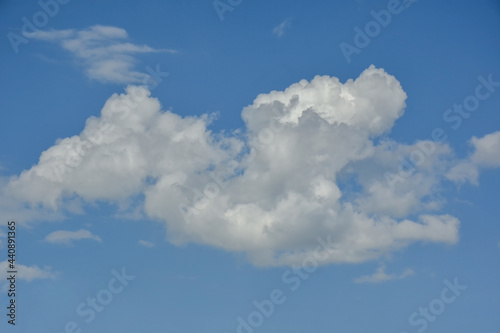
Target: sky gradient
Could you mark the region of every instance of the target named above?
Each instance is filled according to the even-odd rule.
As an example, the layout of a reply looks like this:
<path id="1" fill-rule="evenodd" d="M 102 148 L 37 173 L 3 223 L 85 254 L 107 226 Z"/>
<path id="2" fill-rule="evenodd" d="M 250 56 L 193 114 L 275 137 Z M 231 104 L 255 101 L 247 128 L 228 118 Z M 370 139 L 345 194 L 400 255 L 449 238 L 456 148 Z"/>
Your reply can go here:
<path id="1" fill-rule="evenodd" d="M 498 195 L 500 184 L 500 61 L 500 4 L 496 1 L 303 1 L 85 1 L 8 1 L 0 3 L 1 51 L 0 74 L 0 259 L 2 332 L 219 332 L 223 333 L 282 332 L 498 332 L 500 303 L 499 269 L 500 237 Z M 7 221 L 17 221 L 17 327 L 7 324 Z"/>

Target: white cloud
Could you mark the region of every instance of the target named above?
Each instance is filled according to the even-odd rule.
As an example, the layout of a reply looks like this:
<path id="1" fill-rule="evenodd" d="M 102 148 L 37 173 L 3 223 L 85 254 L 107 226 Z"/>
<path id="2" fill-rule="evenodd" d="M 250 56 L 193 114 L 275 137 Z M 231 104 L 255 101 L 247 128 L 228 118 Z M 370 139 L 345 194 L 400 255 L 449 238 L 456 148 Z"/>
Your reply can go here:
<path id="1" fill-rule="evenodd" d="M 127 94 L 113 95 L 106 103 L 99 118 L 92 117 L 87 120 L 84 130 L 78 135 L 60 140 L 52 147 L 43 152 L 37 165 L 11 180 L 7 188 L 9 196 L 21 198 L 34 206 L 41 205 L 55 209 L 62 204 L 63 197 L 74 194 L 88 201 L 99 200 L 119 201 L 144 192 L 150 181 L 154 181 L 162 177 L 161 182 L 183 182 L 191 175 L 205 170 L 212 165 L 219 164 L 228 158 L 228 151 L 221 147 L 233 145 L 235 151 L 239 149 L 236 139 L 228 139 L 221 137 L 219 141 L 206 128 L 212 119 L 210 115 L 183 118 L 171 112 L 161 112 L 159 101 L 149 97 L 150 93 L 146 88 L 130 86 L 127 90 Z"/>
<path id="2" fill-rule="evenodd" d="M 18 225 L 24 225 L 32 221 L 36 220 L 53 221 L 62 220 L 64 216 L 61 211 L 57 211 L 42 205 L 26 205 L 24 196 L 21 200 L 10 192 L 10 184 L 12 180 L 18 178 L 14 176 L 9 178 L 5 177 L 0 177 L 0 220 L 5 222 L 15 220 Z"/>
<path id="3" fill-rule="evenodd" d="M 402 279 L 409 276 L 414 275 L 414 271 L 408 267 L 405 271 L 399 275 L 393 274 L 387 274 L 385 271 L 385 265 L 380 265 L 374 274 L 368 275 L 360 277 L 354 280 L 355 283 L 378 283 L 386 281 L 393 280 Z"/>
<path id="4" fill-rule="evenodd" d="M 37 279 L 53 279 L 56 277 L 56 273 L 52 272 L 51 267 L 47 266 L 40 268 L 35 265 L 31 266 L 27 266 L 15 263 L 15 268 L 17 272 L 16 279 L 21 279 L 30 282 Z M 12 269 L 9 268 L 9 264 L 8 260 L 4 260 L 6 261 L 0 262 L 0 280 L 3 285 L 2 288 L 2 292 L 8 289 L 9 285 L 5 282 L 10 274 L 6 272 Z"/>
<path id="5" fill-rule="evenodd" d="M 162 111 L 159 103 L 145 87 L 128 87 L 125 94 L 111 96 L 102 109 L 101 116 L 89 118 L 81 134 L 61 140 L 41 154 L 38 164 L 11 180 L 5 189 L 11 196 L 32 206 L 61 212 L 67 208 L 69 198 L 79 197 L 87 202 L 101 200 L 122 205 L 133 198 L 144 197 L 142 210 L 147 217 L 163 221 L 167 227 L 169 240 L 176 244 L 194 242 L 243 253 L 256 265 L 287 265 L 299 263 L 314 253 L 317 236 L 331 235 L 335 247 L 324 262 L 360 262 L 373 259 L 416 242 L 457 243 L 460 221 L 440 211 L 442 203 L 438 190 L 446 172 L 454 165 L 449 163 L 453 153 L 449 145 L 423 141 L 406 146 L 385 138 L 397 119 L 403 115 L 406 95 L 394 77 L 372 66 L 355 79 L 342 83 L 335 77 L 319 76 L 310 81 L 303 80 L 284 90 L 260 95 L 241 112 L 246 127 L 242 134 L 231 136 L 211 133 L 207 128 L 214 116 L 181 117 L 169 111 Z M 397 172 L 401 158 L 407 159 L 418 148 L 428 152 L 428 156 L 403 181 L 391 186 L 384 176 L 387 171 Z M 130 208 L 137 211 L 136 201 Z"/>
<path id="6" fill-rule="evenodd" d="M 138 244 L 142 246 L 151 248 L 154 247 L 155 244 L 151 242 L 143 240 L 140 240 L 139 239 Z"/>
<path id="7" fill-rule="evenodd" d="M 478 185 L 479 169 L 477 165 L 467 160 L 465 160 L 450 169 L 446 176 L 451 181 L 459 183 L 470 182 L 471 184 Z"/>
<path id="8" fill-rule="evenodd" d="M 471 157 L 471 161 L 479 166 L 484 167 L 493 168 L 500 167 L 500 131 L 499 131 L 486 135 L 481 138 L 474 137 L 471 139 L 471 143 L 475 150 Z"/>
<path id="9" fill-rule="evenodd" d="M 499 131 L 485 135 L 481 138 L 474 137 L 468 142 L 473 148 L 473 152 L 465 159 L 453 167 L 447 174 L 447 178 L 458 183 L 462 183 L 467 181 L 474 185 L 478 185 L 479 170 L 483 168 L 496 168 L 500 167 L 500 131 Z"/>
<path id="10" fill-rule="evenodd" d="M 80 30 L 58 30 L 38 31 L 30 34 L 30 38 L 59 43 L 66 50 L 70 52 L 83 64 L 88 77 L 102 82 L 115 83 L 141 83 L 146 84 L 151 77 L 147 74 L 133 70 L 137 61 L 134 55 L 140 53 L 166 52 L 171 53 L 176 53 L 177 51 L 170 49 L 155 49 L 146 45 L 138 45 L 127 42 L 129 36 L 125 30 L 117 27 L 96 25 L 86 29 Z"/>
<path id="11" fill-rule="evenodd" d="M 273 28 L 273 34 L 277 36 L 278 38 L 283 36 L 285 34 L 286 30 L 290 29 L 292 24 L 291 25 L 291 20 L 292 19 L 288 18 L 282 22 L 277 26 Z"/>
<path id="12" fill-rule="evenodd" d="M 101 238 L 92 234 L 89 230 L 81 229 L 77 231 L 65 231 L 61 230 L 59 231 L 55 231 L 46 236 L 45 241 L 52 243 L 58 243 L 67 245 L 72 244 L 72 241 L 87 239 L 94 240 L 98 242 L 102 242 Z"/>

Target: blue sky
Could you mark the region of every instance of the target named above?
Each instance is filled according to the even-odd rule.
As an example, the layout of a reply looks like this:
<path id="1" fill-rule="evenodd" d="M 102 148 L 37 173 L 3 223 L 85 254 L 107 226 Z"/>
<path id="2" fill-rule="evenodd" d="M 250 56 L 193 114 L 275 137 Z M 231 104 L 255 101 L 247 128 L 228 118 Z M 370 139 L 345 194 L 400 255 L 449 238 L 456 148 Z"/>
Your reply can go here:
<path id="1" fill-rule="evenodd" d="M 498 332 L 500 303 L 499 271 L 500 238 L 498 192 L 500 181 L 500 61 L 500 4 L 496 1 L 301 1 L 61 1 L 43 1 L 50 16 L 34 1 L 1 2 L 0 77 L 0 219 L 0 278 L 6 279 L 7 221 L 17 220 L 18 283 L 16 328 L 6 322 L 7 285 L 2 283 L 2 332 L 214 332 L 449 332 Z M 342 44 L 358 50 L 346 57 Z M 97 298 L 94 311 L 88 301 Z"/>

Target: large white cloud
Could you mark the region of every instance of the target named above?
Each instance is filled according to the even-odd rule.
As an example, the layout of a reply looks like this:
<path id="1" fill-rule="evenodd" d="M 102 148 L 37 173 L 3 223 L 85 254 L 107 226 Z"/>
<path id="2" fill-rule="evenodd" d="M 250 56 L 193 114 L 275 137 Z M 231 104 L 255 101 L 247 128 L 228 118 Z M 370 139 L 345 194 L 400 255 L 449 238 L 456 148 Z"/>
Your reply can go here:
<path id="1" fill-rule="evenodd" d="M 106 103 L 99 118 L 93 117 L 89 118 L 82 133 L 69 138 L 58 140 L 55 145 L 42 153 L 38 164 L 10 181 L 7 192 L 33 205 L 41 204 L 57 210 L 62 198 L 76 195 L 86 200 L 117 200 L 124 199 L 144 191 L 149 179 L 167 175 L 182 177 L 207 169 L 211 164 L 219 164 L 228 153 L 219 146 L 231 145 L 234 140 L 228 139 L 215 140 L 206 127 L 211 118 L 207 115 L 200 118 L 192 117 L 183 118 L 170 112 L 160 112 L 160 103 L 155 99 L 149 97 L 150 92 L 143 87 L 130 86 L 127 90 L 127 94 L 113 95 Z"/>
<path id="2" fill-rule="evenodd" d="M 408 146 L 385 138 L 395 121 L 403 115 L 406 95 L 394 77 L 372 66 L 358 77 L 343 84 L 336 77 L 318 76 L 310 81 L 303 80 L 284 90 L 260 95 L 241 112 L 246 125 L 244 134 L 231 136 L 211 133 L 207 128 L 213 116 L 181 117 L 169 111 L 162 111 L 159 102 L 143 87 L 128 87 L 126 94 L 114 95 L 107 101 L 99 117 L 89 118 L 81 134 L 61 140 L 41 155 L 39 163 L 11 180 L 7 187 L 10 194 L 23 201 L 58 211 L 65 208 L 71 198 L 79 197 L 87 201 L 102 200 L 117 202 L 142 197 L 143 211 L 150 218 L 164 222 L 168 228 L 168 239 L 174 243 L 196 242 L 246 254 L 256 265 L 288 265 L 298 263 L 314 253 L 318 236 L 330 235 L 333 245 L 325 262 L 360 262 L 375 258 L 418 241 L 453 244 L 458 241 L 459 220 L 439 211 L 442 201 L 437 190 L 445 172 L 450 168 L 451 149 L 445 145 L 423 140 Z M 397 181 L 387 181 L 386 172 L 398 172 L 402 159 L 415 158 L 415 150 L 425 152 L 425 156 Z"/>

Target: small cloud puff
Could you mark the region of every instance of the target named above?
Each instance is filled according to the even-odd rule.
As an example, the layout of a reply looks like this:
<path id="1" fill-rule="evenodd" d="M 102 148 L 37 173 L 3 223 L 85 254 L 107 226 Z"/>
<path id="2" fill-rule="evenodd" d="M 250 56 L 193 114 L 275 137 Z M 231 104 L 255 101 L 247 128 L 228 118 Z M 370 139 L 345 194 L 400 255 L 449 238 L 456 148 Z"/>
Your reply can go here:
<path id="1" fill-rule="evenodd" d="M 65 231 L 61 230 L 59 231 L 55 231 L 46 236 L 45 241 L 51 243 L 55 244 L 59 244 L 72 245 L 72 241 L 87 239 L 94 240 L 98 242 L 102 242 L 101 238 L 92 234 L 89 230 L 81 229 L 77 231 Z"/>
<path id="2" fill-rule="evenodd" d="M 273 32 L 274 35 L 279 38 L 283 36 L 285 34 L 286 30 L 291 29 L 292 24 L 291 23 L 292 19 L 288 18 L 287 19 L 280 23 L 278 26 L 274 27 Z"/>
<path id="3" fill-rule="evenodd" d="M 138 243 L 139 245 L 150 248 L 154 247 L 155 244 L 151 242 L 143 240 L 139 240 Z"/>
<path id="4" fill-rule="evenodd" d="M 414 275 L 414 271 L 412 269 L 408 268 L 402 273 L 398 275 L 394 274 L 387 274 L 385 271 L 385 264 L 378 267 L 376 272 L 370 275 L 363 276 L 358 278 L 353 281 L 356 283 L 380 283 L 386 281 L 402 279 L 409 276 Z"/>
<path id="5" fill-rule="evenodd" d="M 53 279 L 56 277 L 56 273 L 51 270 L 51 267 L 47 266 L 40 268 L 36 265 L 30 266 L 21 265 L 16 263 L 15 268 L 17 271 L 16 278 L 30 282 L 39 279 Z M 11 270 L 8 260 L 4 260 L 6 261 L 0 262 L 0 280 L 2 285 L 1 289 L 4 293 L 9 288 L 9 284 L 4 282 L 9 277 L 9 273 L 7 271 Z"/>

